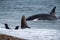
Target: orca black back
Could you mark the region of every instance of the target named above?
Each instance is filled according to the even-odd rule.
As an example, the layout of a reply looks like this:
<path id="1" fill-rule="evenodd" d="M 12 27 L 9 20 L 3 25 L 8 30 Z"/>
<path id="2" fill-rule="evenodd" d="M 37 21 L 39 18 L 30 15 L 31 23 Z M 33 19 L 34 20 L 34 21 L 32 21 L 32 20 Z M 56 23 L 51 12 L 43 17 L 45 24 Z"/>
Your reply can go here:
<path id="1" fill-rule="evenodd" d="M 56 20 L 58 18 L 55 16 L 55 12 L 56 6 L 54 7 L 53 8 L 49 14 L 46 13 L 42 14 L 38 14 L 30 16 L 26 19 L 28 21 L 36 19 L 41 20 Z"/>

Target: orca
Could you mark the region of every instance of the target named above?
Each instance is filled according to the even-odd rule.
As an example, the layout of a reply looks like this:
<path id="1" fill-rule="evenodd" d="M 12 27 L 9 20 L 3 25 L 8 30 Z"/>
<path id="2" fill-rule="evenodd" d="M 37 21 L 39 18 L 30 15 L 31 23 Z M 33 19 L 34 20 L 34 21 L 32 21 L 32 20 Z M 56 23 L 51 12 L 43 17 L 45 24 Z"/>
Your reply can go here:
<path id="1" fill-rule="evenodd" d="M 17 26 L 16 25 L 15 30 L 19 29 L 19 26 Z"/>
<path id="2" fill-rule="evenodd" d="M 53 6 L 55 7 L 51 10 L 50 14 L 45 14 L 47 13 L 42 14 L 38 14 L 30 16 L 25 20 L 29 21 L 34 20 L 34 19 L 43 20 L 56 20 L 58 18 L 55 16 L 55 12 L 56 6 Z"/>
<path id="3" fill-rule="evenodd" d="M 4 24 L 6 29 L 11 29 L 9 28 L 7 23 Z"/>
<path id="4" fill-rule="evenodd" d="M 23 15 L 21 19 L 21 29 L 30 28 L 27 24 L 25 16 Z"/>

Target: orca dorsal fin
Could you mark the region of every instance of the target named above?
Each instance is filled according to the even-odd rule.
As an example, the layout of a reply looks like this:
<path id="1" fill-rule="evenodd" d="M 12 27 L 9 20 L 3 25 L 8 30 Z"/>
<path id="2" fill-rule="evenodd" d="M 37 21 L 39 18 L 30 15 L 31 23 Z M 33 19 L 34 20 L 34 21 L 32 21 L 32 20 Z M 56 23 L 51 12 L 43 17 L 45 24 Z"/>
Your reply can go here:
<path id="1" fill-rule="evenodd" d="M 50 14 L 53 16 L 55 16 L 55 12 L 56 6 L 53 6 L 55 7 L 51 10 Z"/>
<path id="2" fill-rule="evenodd" d="M 28 27 L 25 16 L 23 14 L 21 21 L 21 29 L 27 28 L 31 28 L 29 27 Z"/>

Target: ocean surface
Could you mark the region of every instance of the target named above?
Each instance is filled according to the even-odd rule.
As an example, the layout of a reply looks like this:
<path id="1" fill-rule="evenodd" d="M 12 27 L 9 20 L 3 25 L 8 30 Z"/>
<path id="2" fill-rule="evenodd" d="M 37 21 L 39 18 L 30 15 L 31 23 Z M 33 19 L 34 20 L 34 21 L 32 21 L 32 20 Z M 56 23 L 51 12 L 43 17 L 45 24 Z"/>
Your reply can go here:
<path id="1" fill-rule="evenodd" d="M 5 23 L 7 23 L 11 29 L 14 29 L 18 25 L 21 26 L 21 17 L 22 17 L 22 15 L 25 15 L 26 16 L 26 18 L 32 15 L 35 15 L 35 14 L 43 14 L 43 13 L 46 13 L 49 14 L 53 7 L 56 6 L 56 16 L 58 17 L 58 16 L 60 16 L 60 0 L 0 0 L 0 23 L 1 25 Z M 51 29 L 54 29 L 54 30 L 59 30 L 58 34 L 59 33 L 59 35 L 60 35 L 59 31 L 60 32 L 60 19 L 57 20 L 48 21 L 48 20 L 39 20 L 39 21 L 27 21 L 28 26 L 29 25 L 29 27 L 31 27 L 31 28 L 35 28 L 35 29 L 48 29 L 51 30 Z M 5 28 L 1 26 L 1 28 Z M 55 39 L 55 40 L 59 40 L 59 39 Z M 58 38 L 58 36 L 56 36 Z M 51 40 L 53 40 L 52 38 Z M 60 36 L 59 36 L 60 39 Z"/>
<path id="2" fill-rule="evenodd" d="M 16 28 L 14 27 L 18 25 L 21 26 L 21 18 L 23 14 L 24 16 L 25 14 L 26 18 L 32 15 L 45 13 L 49 14 L 53 7 L 56 6 L 56 15 L 57 17 L 60 16 L 60 0 L 0 0 L 0 23 L 5 24 L 3 23 L 7 23 L 11 28 Z M 50 21 L 45 21 L 39 20 L 41 21 L 27 21 L 28 25 L 33 28 L 40 28 L 38 29 L 42 28 L 55 29 L 60 29 L 60 20 Z"/>

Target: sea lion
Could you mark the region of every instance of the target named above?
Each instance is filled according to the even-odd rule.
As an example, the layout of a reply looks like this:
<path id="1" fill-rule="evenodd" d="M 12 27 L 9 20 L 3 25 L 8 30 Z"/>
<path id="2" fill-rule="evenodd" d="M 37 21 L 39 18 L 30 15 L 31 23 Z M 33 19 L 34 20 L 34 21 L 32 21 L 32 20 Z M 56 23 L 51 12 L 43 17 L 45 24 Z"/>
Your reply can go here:
<path id="1" fill-rule="evenodd" d="M 25 16 L 23 15 L 21 19 L 21 29 L 29 28 L 31 27 L 28 27 Z"/>

